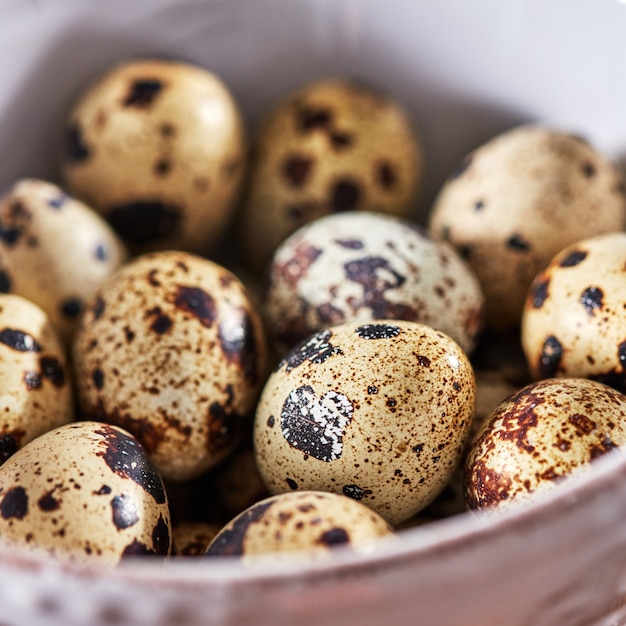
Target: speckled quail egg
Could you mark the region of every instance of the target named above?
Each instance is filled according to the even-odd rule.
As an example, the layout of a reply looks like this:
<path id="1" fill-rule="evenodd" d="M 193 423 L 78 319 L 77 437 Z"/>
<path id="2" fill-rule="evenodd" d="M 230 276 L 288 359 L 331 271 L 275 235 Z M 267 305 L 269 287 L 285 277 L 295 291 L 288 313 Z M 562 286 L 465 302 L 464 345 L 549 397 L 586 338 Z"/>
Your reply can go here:
<path id="1" fill-rule="evenodd" d="M 126 260 L 127 254 L 124 246 L 107 223 L 89 207 L 68 195 L 56 185 L 37 179 L 25 179 L 17 182 L 0 201 L 0 290 L 21 295 L 38 305 L 45 311 L 65 342 L 69 344 L 77 318 L 85 300 Z"/>
<path id="2" fill-rule="evenodd" d="M 342 495 L 312 491 L 304 491 L 296 493 L 285 493 L 268 498 L 253 505 L 225 526 L 213 540 L 206 553 L 207 557 L 224 556 L 237 556 L 245 559 L 264 554 L 300 551 L 315 552 L 322 551 L 326 552 L 336 546 L 347 545 L 355 549 L 370 549 L 378 539 L 392 534 L 393 530 L 383 518 L 364 505 Z"/>
<path id="3" fill-rule="evenodd" d="M 204 555 L 208 547 L 213 540 L 222 529 L 222 525 L 200 522 L 185 522 L 174 526 L 172 537 L 172 556 L 183 557 L 196 556 L 200 556 Z"/>
<path id="4" fill-rule="evenodd" d="M 320 218 L 300 228 L 279 247 L 272 260 L 264 300 L 264 309 L 267 325 L 282 344 L 291 347 L 317 330 L 350 321 L 366 322 L 377 319 L 402 319 L 424 323 L 443 331 L 457 341 L 467 354 L 473 349 L 482 323 L 483 296 L 477 279 L 470 268 L 447 243 L 433 241 L 417 225 L 397 217 L 366 212 L 353 212 Z"/>
<path id="5" fill-rule="evenodd" d="M 544 380 L 525 386 L 496 408 L 479 433 L 469 453 L 466 464 L 466 500 L 471 509 L 495 508 L 500 511 L 515 503 L 523 502 L 556 486 L 569 476 L 585 470 L 594 459 L 626 443 L 626 396 L 603 384 L 585 379 L 564 378 Z"/>
<path id="6" fill-rule="evenodd" d="M 254 441 L 259 471 L 273 494 L 293 490 L 318 490 L 335 492 L 361 501 L 395 525 L 407 519 L 429 503 L 442 489 L 458 463 L 474 412 L 475 384 L 472 368 L 465 354 L 453 340 L 443 333 L 418 323 L 398 320 L 383 320 L 369 324 L 348 323 L 320 331 L 290 352 L 267 381 L 256 411 Z"/>
<path id="7" fill-rule="evenodd" d="M 531 372 L 536 379 L 558 376 L 582 377 L 601 381 L 626 393 L 626 233 L 610 233 L 580 241 L 562 250 L 535 279 L 528 294 L 522 322 L 522 343 Z"/>
<path id="8" fill-rule="evenodd" d="M 167 499 L 161 479 L 149 458 L 136 439 L 123 430 L 110 425 L 92 422 L 75 422 L 45 433 L 22 448 L 0 468 L 0 535 L 5 543 L 18 546 L 23 550 L 44 551 L 54 556 L 82 562 L 92 561 L 115 566 L 123 557 L 145 555 L 169 555 L 171 528 Z"/>
<path id="9" fill-rule="evenodd" d="M 74 344 L 75 369 L 80 403 L 85 416 L 119 425 L 136 435 L 152 457 L 164 479 L 184 480 L 197 476 L 223 459 L 235 446 L 242 417 L 252 412 L 266 369 L 266 351 L 263 329 L 239 280 L 222 266 L 188 253 L 171 251 L 149 253 L 127 264 L 105 283 L 88 302 L 79 321 Z"/>
<path id="10" fill-rule="evenodd" d="M 622 229 L 625 223 L 626 207 L 622 177 L 617 167 L 603 155 L 580 138 L 550 129 L 529 125 L 515 128 L 496 137 L 465 157 L 443 187 L 431 209 L 430 232 L 436 238 L 450 241 L 469 262 L 478 276 L 485 294 L 487 326 L 498 330 L 515 327 L 520 323 L 526 293 L 534 277 L 558 251 L 584 237 Z"/>
<path id="11" fill-rule="evenodd" d="M 5 461 L 26 443 L 47 431 L 74 420 L 74 403 L 71 380 L 61 342 L 45 313 L 38 306 L 19 296 L 8 294 L 0 294 L 0 463 Z"/>
<path id="12" fill-rule="evenodd" d="M 256 136 L 249 191 L 241 219 L 243 238 L 251 264 L 258 268 L 266 264 L 277 246 L 301 225 L 325 214 L 353 210 L 368 210 L 407 216 L 413 209 L 422 179 L 422 150 L 410 120 L 398 103 L 378 90 L 356 81 L 341 79 L 327 79 L 304 86 L 277 104 L 262 123 Z"/>
<path id="13" fill-rule="evenodd" d="M 89 86 L 70 113 L 66 132 L 63 165 L 64 178 L 69 189 L 100 211 L 135 252 L 159 249 L 179 249 L 201 253 L 221 236 L 233 211 L 245 168 L 246 152 L 245 132 L 237 105 L 230 91 L 216 75 L 200 67 L 169 60 L 145 59 L 126 61 L 115 66 Z"/>

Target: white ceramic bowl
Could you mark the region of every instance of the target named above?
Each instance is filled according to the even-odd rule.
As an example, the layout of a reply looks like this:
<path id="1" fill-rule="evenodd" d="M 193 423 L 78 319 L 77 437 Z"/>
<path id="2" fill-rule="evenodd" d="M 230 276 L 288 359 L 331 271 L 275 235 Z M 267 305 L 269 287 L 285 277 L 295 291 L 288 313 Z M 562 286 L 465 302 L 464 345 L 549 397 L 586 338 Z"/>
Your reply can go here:
<path id="1" fill-rule="evenodd" d="M 437 0 L 179 0 L 0 0 L 0 190 L 22 175 L 57 179 L 57 155 L 66 111 L 90 78 L 124 57 L 153 55 L 184 58 L 213 69 L 229 83 L 251 123 L 281 94 L 311 78 L 333 73 L 354 75 L 381 85 L 406 104 L 423 136 L 428 162 L 427 188 L 419 211 L 422 218 L 447 173 L 468 150 L 517 122 L 538 121 L 586 136 L 596 146 L 619 159 L 626 148 L 626 82 L 622 66 L 626 53 L 626 5 L 617 0 Z M 599 459 L 586 474 L 526 507 L 499 517 L 461 516 L 401 533 L 398 541 L 382 542 L 374 552 L 363 556 L 340 549 L 330 561 L 312 563 L 267 561 L 247 569 L 234 562 L 179 561 L 162 566 L 150 561 L 126 564 L 113 571 L 66 565 L 0 548 L 0 623 L 4 625 L 270 625 L 408 624 L 537 626 L 626 625 L 626 457 L 617 452 Z"/>

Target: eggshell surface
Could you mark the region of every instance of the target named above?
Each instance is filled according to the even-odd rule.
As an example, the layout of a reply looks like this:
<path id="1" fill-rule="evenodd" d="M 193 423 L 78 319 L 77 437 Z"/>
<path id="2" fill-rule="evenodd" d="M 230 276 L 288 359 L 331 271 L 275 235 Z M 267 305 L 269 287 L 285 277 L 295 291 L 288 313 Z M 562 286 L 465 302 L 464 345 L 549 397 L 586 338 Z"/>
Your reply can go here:
<path id="1" fill-rule="evenodd" d="M 71 376 L 61 342 L 47 315 L 39 307 L 22 297 L 10 294 L 0 294 L 0 463 L 4 462 L 22 446 L 36 437 L 65 423 L 72 421 L 74 417 L 74 404 Z"/>
<path id="2" fill-rule="evenodd" d="M 623 177 L 616 166 L 605 156 L 578 137 L 547 128 L 529 125 L 515 128 L 495 137 L 466 156 L 451 175 L 432 206 L 429 229 L 434 238 L 450 241 L 467 260 L 478 276 L 485 295 L 487 326 L 496 330 L 512 329 L 520 324 L 527 290 L 536 275 L 563 248 L 583 238 L 624 228 L 626 217 Z"/>
<path id="3" fill-rule="evenodd" d="M 278 494 L 253 505 L 225 526 L 214 539 L 206 552 L 206 556 L 236 556 L 248 559 L 256 555 L 284 552 L 303 551 L 314 552 L 331 550 L 334 546 L 345 545 L 358 549 L 371 547 L 376 539 L 393 534 L 393 530 L 385 520 L 367 507 L 337 493 L 309 492 Z"/>
<path id="4" fill-rule="evenodd" d="M 277 250 L 270 265 L 268 286 L 264 299 L 264 311 L 268 326 L 282 344 L 291 347 L 317 330 L 346 322 L 365 322 L 377 319 L 401 319 L 419 322 L 441 330 L 456 340 L 466 353 L 472 351 L 482 324 L 483 295 L 478 280 L 471 269 L 448 243 L 434 241 L 414 223 L 397 217 L 369 212 L 349 212 L 320 218 L 302 227 L 287 239 Z"/>
<path id="5" fill-rule="evenodd" d="M 0 535 L 3 541 L 29 551 L 44 551 L 53 556 L 74 561 L 116 565 L 122 558 L 143 555 L 169 555 L 171 530 L 167 498 L 161 479 L 146 453 L 132 436 L 119 428 L 95 422 L 77 422 L 62 426 L 35 439 L 8 460 L 0 469 Z"/>
<path id="6" fill-rule="evenodd" d="M 471 509 L 504 509 L 516 503 L 523 502 L 553 488 L 569 476 L 586 469 L 593 460 L 626 443 L 626 396 L 601 383 L 577 378 L 548 379 L 527 385 L 498 406 L 483 426 L 469 452 L 466 464 L 466 500 Z"/>
<path id="7" fill-rule="evenodd" d="M 346 495 L 367 505 L 393 524 L 403 521 L 428 504 L 443 487 L 458 463 L 474 412 L 475 386 L 473 371 L 466 356 L 457 344 L 445 334 L 424 325 L 405 321 L 385 320 L 369 324 L 348 323 L 320 331 L 289 353 L 266 383 L 256 413 L 254 439 L 257 462 L 262 476 L 272 494 L 300 490 L 322 490 Z"/>
<path id="8" fill-rule="evenodd" d="M 144 255 L 122 268 L 90 300 L 81 318 L 74 346 L 77 385 L 82 409 L 87 416 L 122 426 L 136 435 L 166 479 L 184 480 L 197 476 L 226 457 L 235 447 L 243 416 L 252 411 L 265 373 L 266 350 L 263 329 L 239 280 L 231 273 L 217 264 L 184 252 L 157 252 Z"/>
<path id="9" fill-rule="evenodd" d="M 21 295 L 42 308 L 66 344 L 69 345 L 77 319 L 85 301 L 127 258 L 126 249 L 109 225 L 92 209 L 78 200 L 69 196 L 58 185 L 35 179 L 23 179 L 16 183 L 0 201 L 0 290 Z"/>
<path id="10" fill-rule="evenodd" d="M 533 377 L 538 379 L 559 376 L 569 376 L 590 378 L 610 385 L 626 393 L 626 270 L 626 233 L 610 233 L 580 241 L 562 250 L 534 280 L 527 297 L 522 324 L 522 344 Z"/>
<path id="11" fill-rule="evenodd" d="M 216 75 L 207 70 L 183 62 L 153 59 L 138 59 L 120 63 L 92 83 L 84 92 L 70 113 L 65 136 L 63 167 L 64 178 L 69 189 L 101 212 L 135 253 L 158 249 L 181 249 L 199 253 L 212 245 L 223 232 L 232 213 L 245 169 L 246 149 L 245 133 L 238 107 L 227 87 Z"/>
<path id="12" fill-rule="evenodd" d="M 423 162 L 422 149 L 410 119 L 398 103 L 377 89 L 355 81 L 340 79 L 327 79 L 306 85 L 287 97 L 270 111 L 261 124 L 255 138 L 249 188 L 240 222 L 246 249 L 252 265 L 258 268 L 264 266 L 277 246 L 301 225 L 325 214 L 355 210 L 365 210 L 408 216 L 415 207 L 416 198 L 421 187 Z"/>

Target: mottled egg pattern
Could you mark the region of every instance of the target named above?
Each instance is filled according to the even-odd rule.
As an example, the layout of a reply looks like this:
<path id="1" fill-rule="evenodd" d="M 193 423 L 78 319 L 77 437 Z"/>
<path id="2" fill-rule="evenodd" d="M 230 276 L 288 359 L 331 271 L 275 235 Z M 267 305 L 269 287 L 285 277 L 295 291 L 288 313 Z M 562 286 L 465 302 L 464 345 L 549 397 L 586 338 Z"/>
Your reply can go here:
<path id="1" fill-rule="evenodd" d="M 403 521 L 428 504 L 443 487 L 458 463 L 474 412 L 475 384 L 472 368 L 460 347 L 446 335 L 422 324 L 406 321 L 387 320 L 365 324 L 348 323 L 319 332 L 293 350 L 270 377 L 264 389 L 256 412 L 254 442 L 260 472 L 272 493 L 300 490 L 324 490 L 346 495 L 367 505 L 393 524 Z"/>
<path id="2" fill-rule="evenodd" d="M 401 319 L 420 322 L 443 331 L 457 341 L 467 354 L 474 347 L 482 321 L 483 296 L 477 279 L 469 267 L 447 243 L 433 241 L 417 225 L 397 217 L 366 212 L 354 212 L 320 218 L 302 227 L 286 240 L 276 252 L 270 266 L 268 286 L 264 300 L 264 311 L 268 326 L 282 344 L 291 347 L 318 330 L 346 322 L 366 322 L 377 319 Z"/>
<path id="3" fill-rule="evenodd" d="M 60 339 L 45 313 L 34 304 L 19 296 L 8 294 L 0 294 L 0 465 L 26 443 L 47 431 L 74 420 L 74 403 L 71 377 Z"/>
<path id="4" fill-rule="evenodd" d="M 18 294 L 32 301 L 43 309 L 66 344 L 70 342 L 77 318 L 86 299 L 126 260 L 127 254 L 124 246 L 107 223 L 89 207 L 68 195 L 56 185 L 37 179 L 24 179 L 17 182 L 0 201 L 0 291 Z"/>
<path id="5" fill-rule="evenodd" d="M 479 277 L 486 299 L 487 326 L 497 329 L 513 328 L 520 323 L 526 293 L 536 274 L 563 248 L 585 237 L 623 229 L 625 221 L 624 187 L 621 173 L 607 158 L 578 137 L 541 127 L 521 126 L 499 135 L 464 158 L 443 187 L 433 206 L 430 218 L 430 232 L 435 238 L 450 241 L 468 261 Z"/>
<path id="6" fill-rule="evenodd" d="M 218 77 L 204 69 L 180 62 L 147 59 L 124 62 L 114 67 L 88 87 L 71 112 L 66 129 L 63 168 L 65 181 L 71 191 L 98 209 L 135 252 L 159 249 L 180 249 L 199 253 L 221 236 L 233 209 L 245 168 L 246 141 L 238 107 L 228 89 Z"/>
<path id="7" fill-rule="evenodd" d="M 212 541 L 222 529 L 222 525 L 211 524 L 200 522 L 185 522 L 174 526 L 172 538 L 172 556 L 179 557 L 191 557 L 204 555 L 208 547 Z"/>
<path id="8" fill-rule="evenodd" d="M 578 242 L 560 252 L 544 270 L 537 275 L 529 291 L 524 311 L 522 327 L 522 344 L 533 377 L 537 379 L 558 376 L 575 376 L 601 381 L 626 393 L 626 233 L 609 233 Z"/>
<path id="9" fill-rule="evenodd" d="M 356 549 L 369 548 L 379 538 L 391 535 L 393 530 L 385 520 L 366 506 L 341 495 L 311 491 L 276 495 L 253 505 L 225 526 L 212 542 L 206 553 L 206 557 L 225 556 L 248 558 L 263 554 L 300 551 L 314 552 L 327 551 L 339 545 L 347 545 Z"/>
<path id="10" fill-rule="evenodd" d="M 466 499 L 470 509 L 503 508 L 549 490 L 569 476 L 586 468 L 593 460 L 626 443 L 626 396 L 601 383 L 579 378 L 545 379 L 525 386 L 496 408 L 481 430 L 469 453 L 466 465 Z"/>
<path id="11" fill-rule="evenodd" d="M 268 262 L 273 251 L 285 238 L 305 223 L 326 214 L 355 210 L 366 210 L 407 216 L 414 207 L 415 198 L 421 186 L 422 172 L 422 151 L 410 121 L 398 104 L 385 94 L 366 85 L 348 80 L 330 79 L 307 85 L 286 98 L 268 114 L 256 135 L 250 185 L 241 222 L 246 249 L 253 265 L 258 268 Z"/>
<path id="12" fill-rule="evenodd" d="M 266 350 L 263 330 L 239 279 L 218 264 L 184 252 L 156 252 L 144 255 L 125 266 L 101 288 L 87 304 L 78 326 L 74 348 L 77 384 L 81 406 L 86 416 L 120 425 L 135 434 L 153 458 L 164 478 L 182 480 L 198 475 L 225 457 L 235 446 L 242 417 L 252 411 L 265 373 Z"/>
<path id="13" fill-rule="evenodd" d="M 59 427 L 33 440 L 9 459 L 0 469 L 0 535 L 4 541 L 26 550 L 44 551 L 53 556 L 77 561 L 116 565 L 122 558 L 143 555 L 170 555 L 171 527 L 167 499 L 161 479 L 146 453 L 134 438 L 120 428 L 93 422 L 78 422 Z"/>

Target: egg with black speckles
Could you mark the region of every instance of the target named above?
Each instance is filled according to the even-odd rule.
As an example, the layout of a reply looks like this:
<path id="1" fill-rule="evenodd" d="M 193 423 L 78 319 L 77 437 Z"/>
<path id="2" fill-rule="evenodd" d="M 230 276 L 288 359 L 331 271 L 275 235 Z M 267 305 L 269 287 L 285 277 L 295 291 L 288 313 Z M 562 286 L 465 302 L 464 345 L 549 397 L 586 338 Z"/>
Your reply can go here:
<path id="1" fill-rule="evenodd" d="M 326 492 L 305 491 L 275 495 L 254 504 L 228 523 L 212 541 L 206 552 L 207 557 L 230 556 L 250 560 L 257 555 L 298 552 L 317 553 L 326 553 L 338 546 L 348 546 L 356 550 L 367 551 L 372 549 L 380 538 L 391 536 L 394 531 L 383 518 L 364 505 L 344 496 Z"/>
<path id="2" fill-rule="evenodd" d="M 166 557 L 171 553 L 171 526 L 167 497 L 161 478 L 146 453 L 135 438 L 120 428 L 96 422 L 74 422 L 50 431 L 31 441 L 0 467 L 0 535 L 4 543 L 19 547 L 22 552 L 32 551 L 43 552 L 60 559 L 78 562 L 92 562 L 104 565 L 116 565 L 124 558 L 146 555 Z"/>
<path id="3" fill-rule="evenodd" d="M 179 557 L 195 557 L 204 555 L 208 547 L 223 527 L 219 524 L 212 524 L 204 522 L 183 522 L 174 526 L 172 538 L 172 556 Z"/>
<path id="4" fill-rule="evenodd" d="M 423 323 L 450 335 L 469 354 L 473 349 L 482 326 L 483 296 L 478 280 L 469 266 L 449 244 L 432 240 L 417 224 L 398 217 L 368 212 L 350 212 L 320 218 L 302 227 L 281 244 L 272 260 L 262 307 L 268 326 L 280 344 L 289 348 L 318 330 L 346 322 L 366 322 L 378 319 L 401 319 Z"/>
<path id="5" fill-rule="evenodd" d="M 537 379 L 558 376 L 584 377 L 608 384 L 626 393 L 626 233 L 616 232 L 581 240 L 559 252 L 545 269 L 537 275 L 528 293 L 522 321 L 522 345 L 533 377 Z"/>
<path id="6" fill-rule="evenodd" d="M 21 179 L 0 200 L 0 287 L 0 291 L 21 295 L 41 307 L 45 312 L 65 343 L 69 345 L 76 321 L 85 300 L 116 270 L 125 262 L 127 255 L 125 247 L 105 220 L 87 205 L 69 196 L 57 185 L 39 179 Z"/>
<path id="7" fill-rule="evenodd" d="M 594 459 L 626 444 L 626 396 L 602 383 L 578 378 L 548 379 L 527 385 L 498 406 L 480 430 L 469 452 L 466 463 L 465 493 L 468 506 L 474 510 L 504 510 L 516 504 L 523 503 L 562 484 L 568 477 L 587 470 Z"/>
<path id="8" fill-rule="evenodd" d="M 44 311 L 31 302 L 19 296 L 10 294 L 0 294 L 0 464 L 4 462 L 21 447 L 36 437 L 74 419 L 74 402 L 71 377 L 62 343 Z"/>
<path id="9" fill-rule="evenodd" d="M 88 302 L 79 321 L 74 344 L 75 370 L 80 406 L 87 417 L 119 425 L 133 433 L 147 450 L 165 479 L 186 480 L 199 475 L 222 460 L 234 449 L 245 416 L 253 411 L 266 371 L 266 346 L 263 328 L 241 283 L 234 274 L 217 264 L 188 253 L 172 251 L 149 253 L 130 262 L 110 278 Z"/>
<path id="10" fill-rule="evenodd" d="M 443 186 L 432 207 L 429 228 L 434 238 L 450 241 L 477 273 L 485 296 L 487 326 L 499 331 L 519 327 L 527 291 L 536 274 L 563 248 L 583 238 L 607 232 L 623 230 L 626 220 L 626 202 L 622 172 L 609 158 L 580 138 L 557 130 L 525 124 L 502 133 L 476 149 L 465 157 Z"/>
<path id="11" fill-rule="evenodd" d="M 475 379 L 469 360 L 458 344 L 442 332 L 418 323 L 398 320 L 381 320 L 366 324 L 348 323 L 320 331 L 292 350 L 269 378 L 262 393 L 255 417 L 254 444 L 259 470 L 271 493 L 305 490 L 319 490 L 339 493 L 360 501 L 395 525 L 407 519 L 431 502 L 443 488 L 459 462 L 474 412 L 475 398 Z"/>
<path id="12" fill-rule="evenodd" d="M 344 211 L 363 210 L 406 216 L 413 212 L 422 184 L 423 154 L 414 126 L 402 106 L 389 95 L 372 86 L 352 80 L 332 78 L 305 85 L 285 98 L 268 113 L 255 136 L 249 188 L 240 220 L 242 236 L 251 265 L 257 269 L 264 267 L 279 244 L 300 226 L 322 215 Z"/>
<path id="13" fill-rule="evenodd" d="M 228 225 L 236 204 L 246 167 L 247 155 L 246 133 L 238 106 L 229 89 L 217 75 L 201 67 L 179 61 L 159 59 L 134 59 L 119 63 L 89 85 L 74 106 L 68 117 L 62 162 L 64 179 L 69 190 L 102 213 L 134 253 L 176 248 L 200 254 L 217 242 Z"/>

